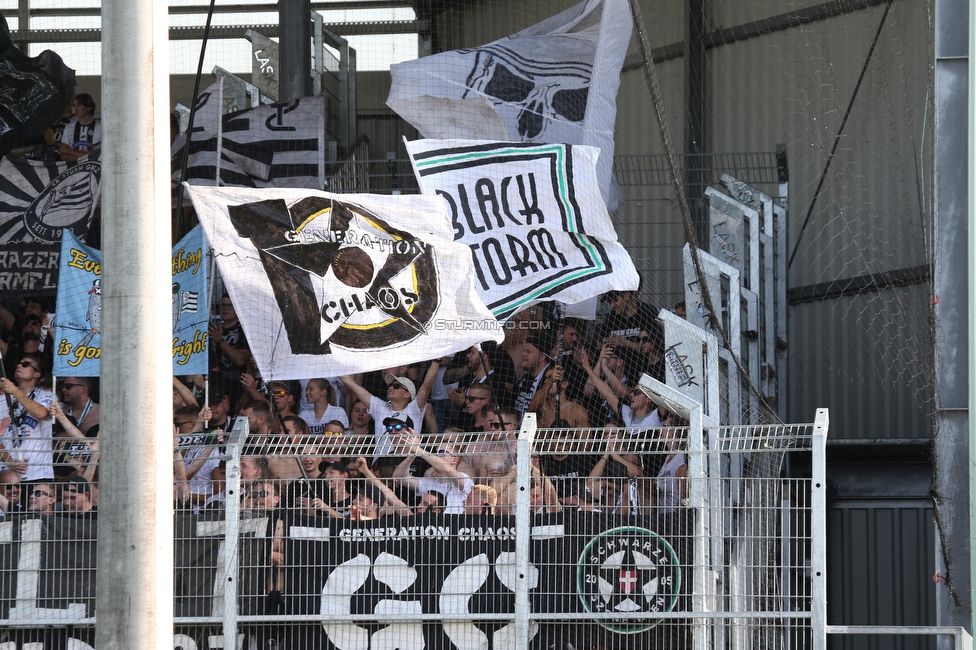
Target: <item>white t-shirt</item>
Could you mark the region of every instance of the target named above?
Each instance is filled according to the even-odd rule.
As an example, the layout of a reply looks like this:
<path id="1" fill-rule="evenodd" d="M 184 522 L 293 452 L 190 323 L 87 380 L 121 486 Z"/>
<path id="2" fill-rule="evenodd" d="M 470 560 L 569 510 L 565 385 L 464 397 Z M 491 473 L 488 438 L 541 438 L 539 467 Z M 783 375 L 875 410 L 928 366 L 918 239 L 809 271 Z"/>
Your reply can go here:
<path id="1" fill-rule="evenodd" d="M 417 479 L 418 485 L 417 493 L 418 497 L 430 491 L 434 491 L 444 495 L 446 504 L 444 514 L 465 514 L 465 501 L 473 489 L 473 481 L 467 474 L 461 473 L 464 478 L 463 487 L 459 489 L 453 480 L 445 478 L 424 477 Z"/>
<path id="2" fill-rule="evenodd" d="M 637 419 L 628 405 L 621 405 L 621 417 L 624 423 L 628 428 L 633 427 L 626 432 L 632 435 L 638 434 L 640 429 L 655 428 L 663 427 L 663 423 L 660 417 L 658 407 L 653 408 L 650 413 L 639 419 Z"/>
<path id="3" fill-rule="evenodd" d="M 14 459 L 26 460 L 28 464 L 26 473 L 21 480 L 28 481 L 54 478 L 53 465 L 52 443 L 54 415 L 49 413 L 48 418 L 38 421 L 25 411 L 16 399 L 12 399 L 14 410 L 14 417 L 22 416 L 21 422 L 20 437 L 15 433 L 13 421 L 2 435 L 3 444 Z M 54 400 L 53 393 L 36 387 L 27 395 L 30 399 L 50 410 Z M 0 420 L 9 415 L 5 398 L 0 400 Z"/>
<path id="4" fill-rule="evenodd" d="M 308 425 L 311 434 L 318 435 L 323 435 L 325 425 L 334 420 L 342 422 L 344 430 L 349 427 L 348 417 L 343 409 L 337 406 L 329 405 L 324 412 L 322 418 L 316 419 L 314 408 L 306 410 L 302 410 L 299 415 Z"/>
<path id="5" fill-rule="evenodd" d="M 419 434 L 423 425 L 423 418 L 426 408 L 426 403 L 422 410 L 414 399 L 402 411 L 395 411 L 389 403 L 375 396 L 371 396 L 369 406 L 370 413 L 374 420 L 375 426 L 374 430 L 376 447 L 376 456 L 389 455 L 393 449 L 391 436 L 387 432 L 383 420 L 392 417 L 400 419 L 410 418 L 414 424 L 414 431 Z"/>
<path id="6" fill-rule="evenodd" d="M 208 495 L 212 494 L 213 485 L 212 482 L 212 471 L 218 467 L 221 455 L 219 449 L 214 447 L 201 468 L 188 481 L 189 490 L 191 494 L 200 495 Z M 206 447 L 202 446 L 202 442 L 198 442 L 193 446 L 187 449 L 184 455 L 184 463 L 187 468 L 202 454 Z"/>
<path id="7" fill-rule="evenodd" d="M 299 379 L 300 388 L 298 404 L 298 410 L 301 411 L 307 410 L 313 407 L 306 397 L 305 390 L 310 379 Z M 341 388 L 344 385 L 339 378 L 326 378 L 334 388 L 335 392 L 335 398 L 338 406 L 344 408 L 345 406 L 345 398 Z"/>

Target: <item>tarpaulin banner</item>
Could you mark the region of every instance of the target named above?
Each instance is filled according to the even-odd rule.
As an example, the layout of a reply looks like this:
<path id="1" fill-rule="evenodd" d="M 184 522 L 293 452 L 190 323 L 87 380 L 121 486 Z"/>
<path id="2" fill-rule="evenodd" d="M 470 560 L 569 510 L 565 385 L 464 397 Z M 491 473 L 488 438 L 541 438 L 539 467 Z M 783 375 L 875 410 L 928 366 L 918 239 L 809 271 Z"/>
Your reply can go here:
<path id="1" fill-rule="evenodd" d="M 209 271 L 208 264 L 207 243 L 202 229 L 198 224 L 174 247 L 172 256 L 173 344 L 174 375 L 203 374 L 208 373 L 209 303 L 207 275 Z"/>
<path id="2" fill-rule="evenodd" d="M 331 377 L 386 368 L 394 357 L 401 363 L 414 363 L 444 356 L 486 340 L 502 341 L 503 332 L 476 292 L 470 250 L 455 242 L 443 200 L 424 196 L 337 195 L 307 190 L 187 187 L 228 292 L 246 334 L 251 352 L 264 378 Z"/>
<path id="3" fill-rule="evenodd" d="M 406 143 L 422 193 L 441 196 L 448 205 L 456 241 L 469 247 L 474 264 L 479 294 L 500 321 L 540 301 L 554 300 L 573 305 L 610 290 L 636 290 L 640 280 L 631 258 L 619 242 L 596 182 L 597 149 L 591 147 L 566 145 L 447 140 L 420 140 Z"/>

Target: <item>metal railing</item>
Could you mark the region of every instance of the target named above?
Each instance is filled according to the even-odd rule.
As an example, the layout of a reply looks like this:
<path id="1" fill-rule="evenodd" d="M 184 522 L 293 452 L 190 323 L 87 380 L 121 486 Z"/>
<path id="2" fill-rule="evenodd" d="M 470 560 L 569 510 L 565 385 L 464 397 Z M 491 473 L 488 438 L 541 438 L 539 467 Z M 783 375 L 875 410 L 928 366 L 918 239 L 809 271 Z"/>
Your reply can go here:
<path id="1" fill-rule="evenodd" d="M 401 440 L 400 454 L 416 450 L 435 475 L 391 483 L 403 503 L 383 495 L 381 484 L 356 474 L 355 456 L 367 456 L 372 448 L 347 436 L 265 444 L 258 457 L 240 424 L 209 458 L 226 468 L 225 482 L 210 484 L 226 498 L 205 504 L 206 493 L 181 502 L 176 514 L 175 648 L 217 648 L 236 637 L 238 647 L 329 647 L 529 648 L 561 643 L 579 647 L 644 647 L 663 643 L 695 649 L 825 647 L 823 539 L 823 452 L 827 421 L 823 411 L 814 425 L 743 427 L 701 427 L 637 430 L 537 430 L 530 415 L 518 433 L 449 433 L 424 437 L 422 451 Z M 58 512 L 7 516 L 0 533 L 0 643 L 27 641 L 56 633 L 93 644 L 96 514 Z M 273 474 L 310 456 L 341 459 L 354 478 L 303 480 L 255 478 L 269 459 Z M 458 506 L 449 488 L 445 503 L 416 504 L 440 480 L 439 459 L 448 457 L 480 486 L 475 492 L 464 480 L 459 489 L 480 495 Z M 803 479 L 779 477 L 786 452 L 810 455 L 814 475 Z M 365 463 L 382 475 L 390 463 Z"/>

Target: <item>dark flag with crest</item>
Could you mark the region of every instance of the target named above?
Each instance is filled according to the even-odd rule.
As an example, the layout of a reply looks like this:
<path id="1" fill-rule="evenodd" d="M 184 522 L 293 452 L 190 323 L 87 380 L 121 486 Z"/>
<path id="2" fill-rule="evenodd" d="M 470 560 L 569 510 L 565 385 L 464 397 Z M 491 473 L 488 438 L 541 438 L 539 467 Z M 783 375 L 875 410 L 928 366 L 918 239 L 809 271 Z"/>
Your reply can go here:
<path id="1" fill-rule="evenodd" d="M 7 156 L 0 158 L 0 266 L 0 295 L 21 295 L 26 292 L 36 295 L 52 294 L 56 291 L 62 235 L 66 230 L 82 240 L 86 239 L 99 202 L 101 168 L 98 151 L 71 162 L 47 162 Z"/>

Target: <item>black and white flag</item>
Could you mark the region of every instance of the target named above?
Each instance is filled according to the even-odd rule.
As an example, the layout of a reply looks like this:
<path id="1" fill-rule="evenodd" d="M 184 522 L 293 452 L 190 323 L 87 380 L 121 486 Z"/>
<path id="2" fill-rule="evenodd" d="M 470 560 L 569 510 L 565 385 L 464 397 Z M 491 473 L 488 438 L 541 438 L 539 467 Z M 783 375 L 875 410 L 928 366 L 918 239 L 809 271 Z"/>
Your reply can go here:
<path id="1" fill-rule="evenodd" d="M 222 103 L 222 88 L 215 84 L 200 95 L 194 122 L 194 132 L 190 147 L 190 160 L 187 171 L 187 182 L 194 185 L 214 185 L 248 187 L 287 187 L 320 189 L 324 186 L 325 116 L 325 97 L 309 97 L 257 107 L 221 116 L 219 110 Z M 173 145 L 173 179 L 178 182 L 185 137 L 181 136 Z"/>
<path id="2" fill-rule="evenodd" d="M 100 197 L 100 181 L 101 169 L 98 152 L 93 153 L 72 162 L 50 162 L 8 157 L 0 157 L 0 243 L 17 242 L 60 244 L 63 229 L 68 229 L 81 239 L 85 239 Z"/>
<path id="3" fill-rule="evenodd" d="M 619 241 L 596 183 L 597 150 L 592 147 L 550 144 L 440 140 L 420 140 L 406 143 L 422 193 L 443 197 L 451 217 L 455 241 L 469 247 L 475 271 L 477 290 L 487 306 L 500 321 L 545 299 L 574 305 L 610 290 L 637 290 L 640 280 L 630 256 Z"/>
<path id="4" fill-rule="evenodd" d="M 426 138 L 579 144 L 599 147 L 598 176 L 601 193 L 611 210 L 616 207 L 611 195 L 616 99 L 622 66 L 630 39 L 632 20 L 627 0 L 587 0 L 520 32 L 482 46 L 441 53 L 391 66 L 392 84 L 387 104 Z"/>
<path id="5" fill-rule="evenodd" d="M 187 182 L 197 185 L 218 185 L 217 179 L 220 175 L 221 159 L 216 153 L 221 146 L 222 128 L 221 112 L 223 87 L 223 77 L 197 96 L 190 140 L 186 174 Z M 188 133 L 176 138 L 172 150 L 172 179 L 174 186 L 179 184 Z"/>

